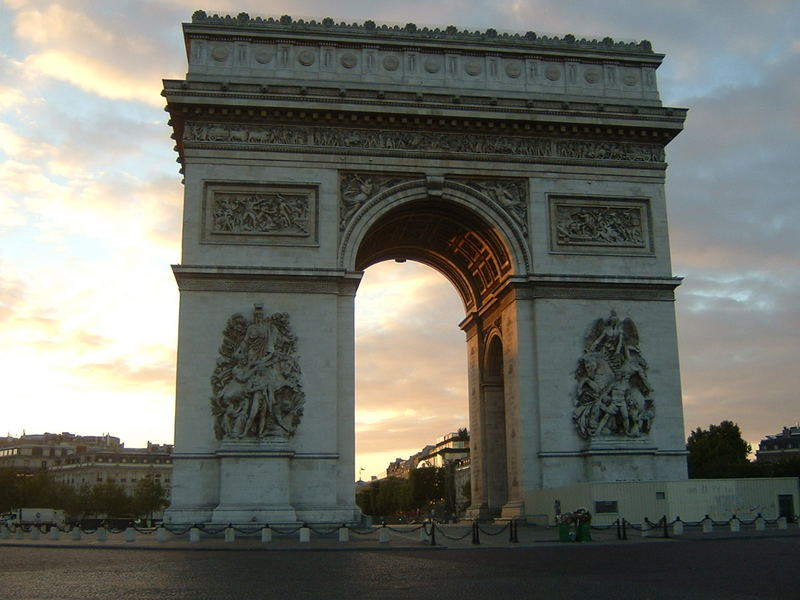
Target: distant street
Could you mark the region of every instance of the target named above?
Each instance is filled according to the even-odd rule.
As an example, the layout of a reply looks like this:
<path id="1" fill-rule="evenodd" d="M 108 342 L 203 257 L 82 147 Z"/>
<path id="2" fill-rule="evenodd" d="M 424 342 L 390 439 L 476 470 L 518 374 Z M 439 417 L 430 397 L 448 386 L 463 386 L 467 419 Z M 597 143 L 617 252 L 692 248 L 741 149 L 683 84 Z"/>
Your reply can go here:
<path id="1" fill-rule="evenodd" d="M 0 547 L 0 598 L 7 600 L 135 599 L 139 600 L 317 599 L 395 599 L 560 599 L 715 600 L 796 598 L 797 559 L 800 554 L 800 535 L 776 538 L 687 541 L 662 540 L 642 543 L 543 545 L 537 547 L 448 549 L 282 550 L 196 550 Z"/>

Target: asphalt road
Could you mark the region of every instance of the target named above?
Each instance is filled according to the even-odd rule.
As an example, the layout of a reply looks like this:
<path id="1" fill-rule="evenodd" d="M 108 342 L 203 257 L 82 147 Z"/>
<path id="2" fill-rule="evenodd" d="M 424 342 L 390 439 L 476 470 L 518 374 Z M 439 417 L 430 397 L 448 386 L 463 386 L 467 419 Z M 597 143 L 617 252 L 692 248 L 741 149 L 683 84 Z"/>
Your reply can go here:
<path id="1" fill-rule="evenodd" d="M 540 547 L 394 550 L 185 550 L 81 548 L 0 547 L 0 597 L 4 600 L 69 600 L 73 599 L 150 600 L 181 599 L 201 600 L 256 599 L 429 599 L 587 599 L 688 600 L 798 598 L 797 563 L 800 553 L 800 536 L 775 538 L 686 541 L 667 540 L 634 544 L 591 544 L 549 545 Z"/>

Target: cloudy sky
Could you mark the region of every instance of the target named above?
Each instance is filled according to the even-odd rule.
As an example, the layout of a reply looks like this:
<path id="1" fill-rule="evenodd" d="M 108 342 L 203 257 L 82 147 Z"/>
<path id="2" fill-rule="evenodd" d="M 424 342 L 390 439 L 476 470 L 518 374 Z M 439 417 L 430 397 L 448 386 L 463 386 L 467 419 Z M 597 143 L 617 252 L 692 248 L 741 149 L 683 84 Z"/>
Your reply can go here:
<path id="1" fill-rule="evenodd" d="M 193 0 L 0 0 L 0 362 L 4 383 L 0 403 L 0 435 L 57 431 L 119 435 L 128 447 L 172 440 L 177 291 L 169 266 L 178 262 L 182 189 L 160 93 L 162 78 L 182 78 L 186 70 L 181 25 L 199 7 L 211 12 L 304 16 L 487 28 L 649 41 L 667 58 L 657 74 L 664 104 L 691 108 L 685 130 L 668 148 L 668 196 L 674 273 L 686 279 L 679 290 L 677 308 L 687 432 L 728 418 L 738 422 L 750 443 L 798 421 L 800 297 L 800 8 L 795 0 L 635 0 L 606 1 L 480 0 L 405 1 L 227 0 L 204 6 Z M 424 266 L 387 263 L 368 269 L 357 298 L 358 410 L 358 464 L 367 476 L 380 471 L 393 457 L 407 456 L 440 435 L 467 424 L 465 346 L 457 323 L 464 314 L 455 292 L 443 278 Z"/>

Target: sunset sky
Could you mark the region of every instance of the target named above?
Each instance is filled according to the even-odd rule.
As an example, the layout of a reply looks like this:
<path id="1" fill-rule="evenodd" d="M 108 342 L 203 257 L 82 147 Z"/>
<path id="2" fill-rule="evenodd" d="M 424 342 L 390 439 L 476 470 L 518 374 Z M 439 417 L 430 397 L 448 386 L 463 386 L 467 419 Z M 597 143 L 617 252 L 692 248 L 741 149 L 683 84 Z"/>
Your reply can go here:
<path id="1" fill-rule="evenodd" d="M 531 0 L 353 1 L 221 1 L 204 6 L 193 0 L 71 0 L 0 0 L 0 362 L 4 383 L 0 404 L 0 435 L 67 431 L 89 435 L 110 432 L 132 447 L 172 441 L 178 292 L 169 265 L 179 262 L 182 189 L 162 96 L 161 78 L 183 78 L 187 67 L 180 25 L 198 8 L 219 13 L 305 17 L 442 25 L 629 40 L 648 39 L 666 58 L 657 75 L 663 103 L 690 109 L 685 131 L 667 147 L 667 189 L 674 275 L 685 277 L 677 302 L 686 430 L 734 419 L 755 448 L 759 439 L 799 420 L 800 332 L 800 9 L 796 0 L 550 1 Z M 457 325 L 464 313 L 453 287 L 433 270 L 411 263 L 384 263 L 368 269 L 357 297 L 357 473 L 378 474 L 394 457 L 405 457 L 445 433 L 467 425 L 465 344 Z"/>

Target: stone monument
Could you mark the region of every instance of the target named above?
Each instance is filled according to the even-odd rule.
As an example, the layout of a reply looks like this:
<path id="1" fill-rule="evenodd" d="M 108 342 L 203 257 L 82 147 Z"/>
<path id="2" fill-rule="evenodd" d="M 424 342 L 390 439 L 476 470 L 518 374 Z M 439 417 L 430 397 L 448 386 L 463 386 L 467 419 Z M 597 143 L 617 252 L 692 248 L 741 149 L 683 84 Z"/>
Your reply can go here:
<path id="1" fill-rule="evenodd" d="M 180 293 L 174 475 L 168 523 L 342 523 L 360 518 L 354 499 L 354 299 L 363 270 L 382 260 L 415 260 L 437 269 L 454 285 L 466 308 L 460 322 L 467 342 L 473 515 L 521 516 L 528 496 L 538 490 L 585 482 L 682 480 L 686 478 L 682 407 L 673 301 L 678 280 L 671 272 L 664 190 L 666 144 L 682 129 L 686 110 L 661 106 L 654 73 L 663 59 L 649 44 L 463 30 L 348 23 L 209 15 L 199 10 L 183 28 L 189 64 L 186 80 L 165 80 L 164 91 L 185 188 L 181 265 L 173 266 Z"/>

